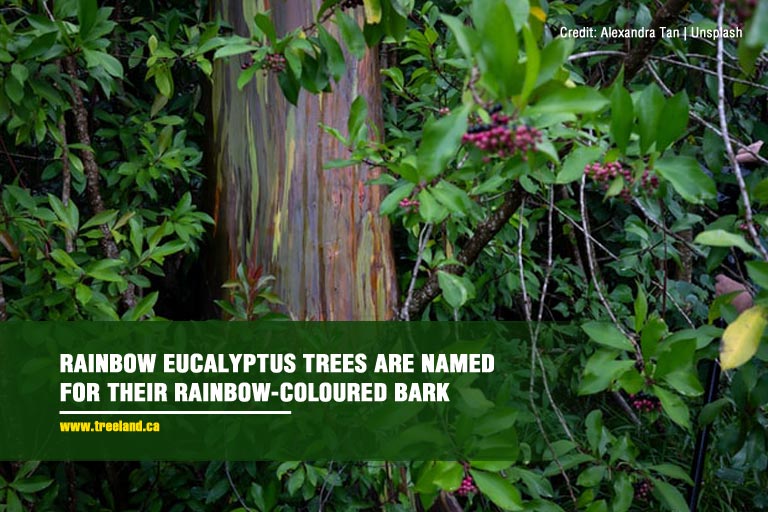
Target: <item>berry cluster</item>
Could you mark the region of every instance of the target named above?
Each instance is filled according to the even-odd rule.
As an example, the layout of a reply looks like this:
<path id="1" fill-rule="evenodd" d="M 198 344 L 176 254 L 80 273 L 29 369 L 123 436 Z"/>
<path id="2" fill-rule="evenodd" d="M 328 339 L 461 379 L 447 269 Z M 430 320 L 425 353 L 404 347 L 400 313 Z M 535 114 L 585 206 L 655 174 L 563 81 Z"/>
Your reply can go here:
<path id="1" fill-rule="evenodd" d="M 639 500 L 643 501 L 647 501 L 653 489 L 653 485 L 651 481 L 647 479 L 644 479 L 633 484 L 634 492 L 634 497 Z"/>
<path id="2" fill-rule="evenodd" d="M 442 107 L 438 109 L 438 114 L 441 116 L 445 116 L 449 114 L 450 114 L 450 109 L 447 107 Z"/>
<path id="3" fill-rule="evenodd" d="M 364 4 L 364 0 L 342 0 L 339 4 L 340 8 L 343 10 L 349 9 L 353 9 L 356 7 L 363 6 Z"/>
<path id="4" fill-rule="evenodd" d="M 269 72 L 280 73 L 284 71 L 286 65 L 286 61 L 285 57 L 281 54 L 277 53 L 271 53 L 266 55 L 263 65 L 263 69 Z"/>
<path id="5" fill-rule="evenodd" d="M 405 198 L 400 201 L 399 205 L 403 208 L 407 209 L 412 212 L 418 211 L 419 205 L 419 200 L 413 200 L 409 198 Z"/>
<path id="6" fill-rule="evenodd" d="M 746 21 L 751 18 L 757 5 L 757 0 L 725 0 L 725 20 L 733 27 L 743 27 Z M 720 6 L 724 0 L 711 0 L 712 9 L 710 14 L 715 18 L 717 18 Z"/>
<path id="7" fill-rule="evenodd" d="M 457 494 L 461 496 L 465 496 L 470 493 L 476 493 L 478 490 L 471 476 L 465 476 L 460 486 L 456 491 L 456 495 Z"/>
<path id="8" fill-rule="evenodd" d="M 527 151 L 535 150 L 537 145 L 541 140 L 541 132 L 534 128 L 521 124 L 514 128 L 509 127 L 510 117 L 497 111 L 491 114 L 491 124 L 480 124 L 472 126 L 462 138 L 462 142 L 473 145 L 482 151 L 494 154 L 501 158 L 512 156 L 519 151 L 525 161 Z"/>
<path id="9" fill-rule="evenodd" d="M 587 164 L 584 169 L 587 176 L 597 183 L 601 184 L 604 190 L 608 190 L 612 181 L 619 176 L 623 177 L 625 185 L 619 194 L 621 198 L 628 202 L 632 199 L 632 189 L 636 186 L 637 182 L 629 168 L 625 167 L 618 161 L 613 162 Z M 656 175 L 650 173 L 649 169 L 645 169 L 639 183 L 641 189 L 649 193 L 655 192 L 659 185 L 659 181 Z"/>
<path id="10" fill-rule="evenodd" d="M 641 392 L 635 395 L 631 395 L 629 396 L 632 407 L 641 412 L 648 413 L 661 410 L 661 405 L 659 400 L 655 397 Z"/>

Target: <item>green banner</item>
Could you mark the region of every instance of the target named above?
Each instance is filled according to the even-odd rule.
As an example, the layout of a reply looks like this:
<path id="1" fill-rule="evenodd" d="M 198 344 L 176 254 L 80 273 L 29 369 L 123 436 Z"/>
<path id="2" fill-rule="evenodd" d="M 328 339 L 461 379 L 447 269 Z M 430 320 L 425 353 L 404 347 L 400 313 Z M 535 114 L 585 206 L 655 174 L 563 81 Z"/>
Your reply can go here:
<path id="1" fill-rule="evenodd" d="M 527 348 L 528 326 L 520 323 L 286 322 L 217 322 L 67 323 L 0 323 L 0 402 L 3 412 L 0 428 L 0 460 L 206 460 L 409 459 L 514 460 L 518 452 L 515 424 L 519 411 L 510 407 L 505 376 L 513 374 Z"/>

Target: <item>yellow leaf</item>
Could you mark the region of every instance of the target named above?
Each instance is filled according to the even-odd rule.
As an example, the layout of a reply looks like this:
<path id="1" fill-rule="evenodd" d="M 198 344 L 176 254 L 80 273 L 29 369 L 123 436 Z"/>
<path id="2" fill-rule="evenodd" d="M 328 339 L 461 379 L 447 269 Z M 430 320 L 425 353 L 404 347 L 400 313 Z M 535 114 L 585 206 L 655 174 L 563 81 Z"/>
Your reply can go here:
<path id="1" fill-rule="evenodd" d="M 726 370 L 736 368 L 749 361 L 757 351 L 762 335 L 768 323 L 768 309 L 761 306 L 755 306 L 741 313 L 737 319 L 727 327 L 722 337 L 720 356 L 720 362 L 722 369 Z"/>
<path id="2" fill-rule="evenodd" d="M 369 24 L 378 24 L 381 20 L 382 14 L 382 10 L 380 0 L 364 0 L 364 7 L 366 22 Z"/>
<path id="3" fill-rule="evenodd" d="M 531 15 L 536 18 L 542 22 L 545 22 L 547 17 L 545 12 L 540 8 L 540 7 L 536 6 L 535 7 L 531 7 L 530 12 Z"/>

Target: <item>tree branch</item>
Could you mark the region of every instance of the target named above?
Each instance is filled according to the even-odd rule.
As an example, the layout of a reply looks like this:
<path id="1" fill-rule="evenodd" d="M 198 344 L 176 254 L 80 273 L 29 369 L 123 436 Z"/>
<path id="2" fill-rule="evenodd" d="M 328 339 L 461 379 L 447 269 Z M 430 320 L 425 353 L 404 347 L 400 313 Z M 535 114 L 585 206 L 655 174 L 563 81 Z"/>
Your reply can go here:
<path id="1" fill-rule="evenodd" d="M 522 199 L 522 194 L 517 186 L 511 191 L 506 193 L 503 202 L 499 208 L 477 226 L 473 235 L 457 256 L 458 264 L 446 265 L 439 269 L 456 275 L 463 275 L 467 267 L 473 264 L 487 245 L 504 226 L 512 215 L 520 206 Z M 413 293 L 412 300 L 408 308 L 408 318 L 416 318 L 428 304 L 440 294 L 437 272 L 432 272 L 424 285 Z"/>
<path id="2" fill-rule="evenodd" d="M 95 215 L 106 210 L 100 190 L 100 176 L 98 167 L 92 150 L 87 111 L 85 105 L 82 91 L 77 82 L 77 64 L 74 56 L 70 55 L 63 59 L 66 70 L 71 78 L 71 85 L 73 93 L 73 111 L 75 118 L 75 127 L 79 142 L 89 148 L 80 152 L 86 177 L 88 198 Z M 101 242 L 102 248 L 107 258 L 114 259 L 119 259 L 119 251 L 110 230 L 108 225 L 104 224 L 100 226 L 103 236 Z M 136 305 L 135 290 L 133 283 L 129 283 L 123 295 L 123 302 L 126 308 L 130 309 Z"/>
<path id="3" fill-rule="evenodd" d="M 661 37 L 660 27 L 670 27 L 688 2 L 685 0 L 668 0 L 665 4 L 659 8 L 654 17 L 649 28 L 653 30 L 654 37 L 641 38 L 624 59 L 624 79 L 625 83 L 629 83 L 643 66 L 646 59 L 658 41 Z"/>

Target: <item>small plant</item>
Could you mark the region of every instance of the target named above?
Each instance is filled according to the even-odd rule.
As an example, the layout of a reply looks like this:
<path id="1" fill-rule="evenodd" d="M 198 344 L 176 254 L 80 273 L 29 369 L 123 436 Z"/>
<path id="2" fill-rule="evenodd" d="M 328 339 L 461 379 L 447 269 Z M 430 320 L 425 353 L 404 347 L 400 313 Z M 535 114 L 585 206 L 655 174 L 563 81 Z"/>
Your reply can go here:
<path id="1" fill-rule="evenodd" d="M 250 321 L 256 320 L 270 313 L 269 304 L 283 304 L 271 290 L 270 284 L 275 278 L 271 275 L 264 275 L 262 265 L 256 266 L 250 263 L 246 267 L 242 262 L 238 267 L 236 273 L 236 280 L 228 281 L 221 286 L 230 290 L 230 300 L 217 300 L 216 304 L 220 307 L 229 315 L 231 320 Z"/>

